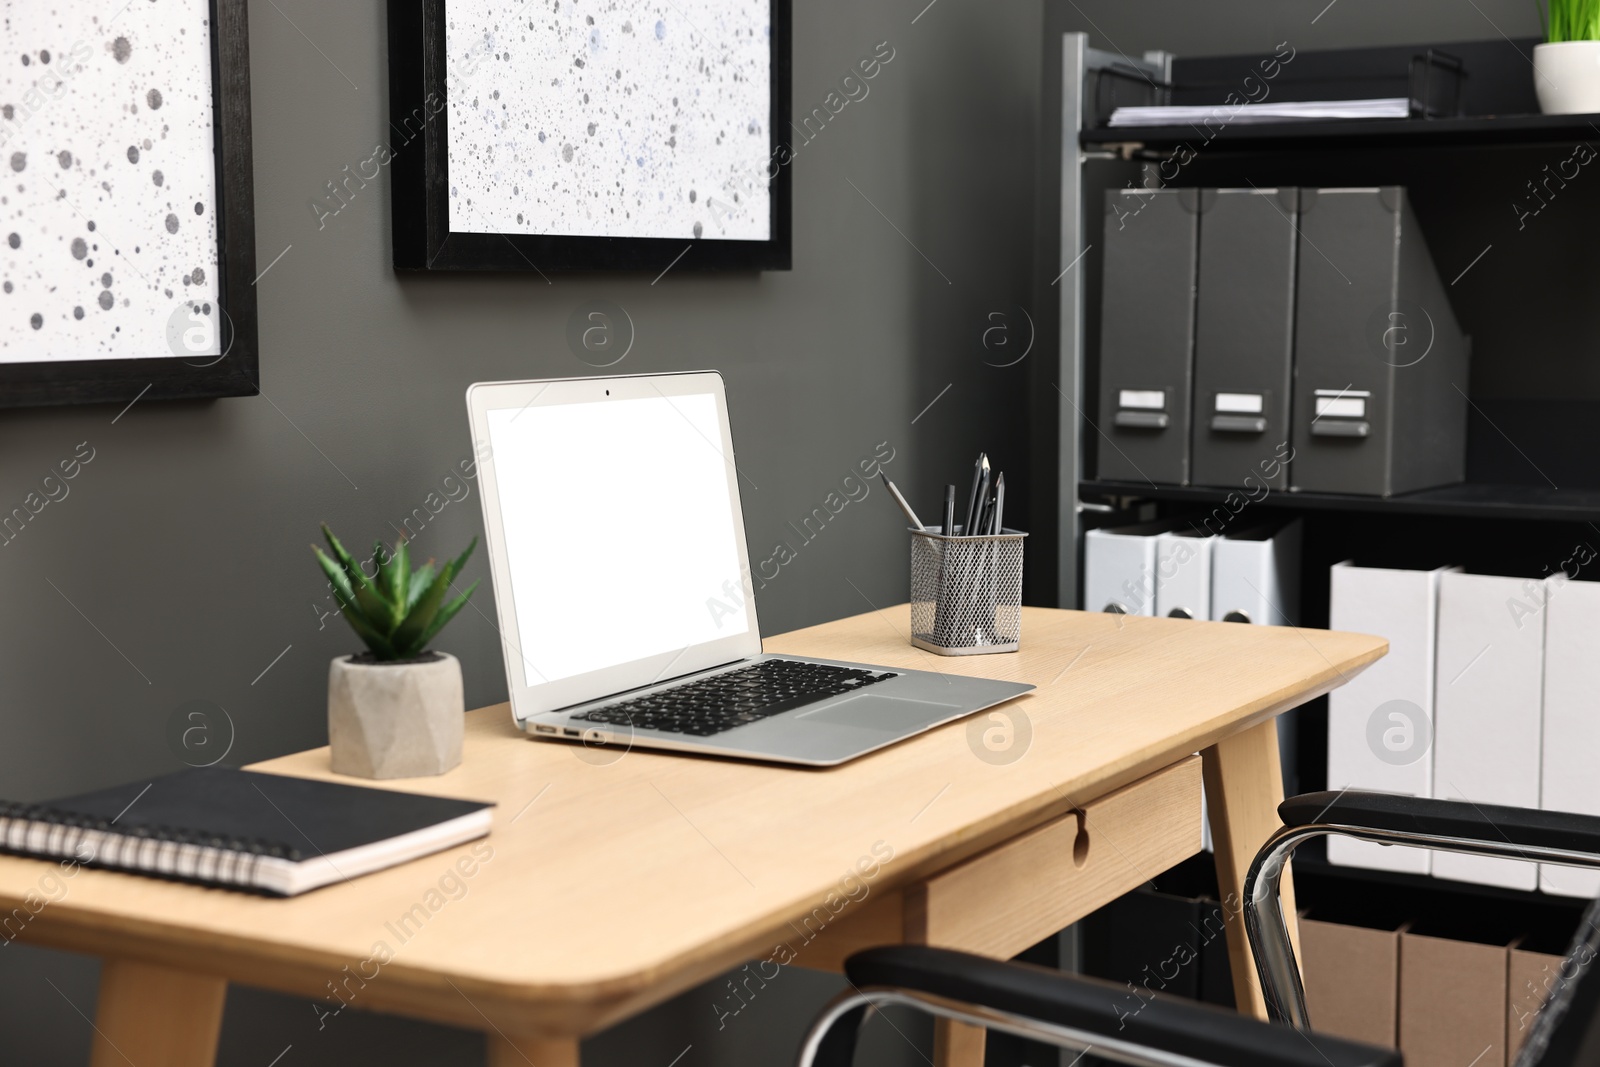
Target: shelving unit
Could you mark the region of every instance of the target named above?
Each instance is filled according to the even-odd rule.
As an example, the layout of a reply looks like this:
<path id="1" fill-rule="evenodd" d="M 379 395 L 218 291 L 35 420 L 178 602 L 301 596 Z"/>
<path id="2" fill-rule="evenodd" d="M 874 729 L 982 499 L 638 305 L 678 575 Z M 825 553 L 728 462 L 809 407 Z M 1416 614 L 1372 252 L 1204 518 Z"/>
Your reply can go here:
<path id="1" fill-rule="evenodd" d="M 1600 237 L 1600 165 L 1585 164 L 1578 178 L 1533 189 L 1582 142 L 1600 146 L 1600 115 L 1539 115 L 1530 58 L 1534 40 L 1506 40 L 1298 53 L 1271 80 L 1271 100 L 1309 100 L 1436 95 L 1425 56 L 1449 55 L 1465 72 L 1449 116 L 1230 125 L 1224 107 L 1215 123 L 1169 127 L 1109 127 L 1105 122 L 1116 106 L 1162 103 L 1224 105 L 1267 56 L 1185 57 L 1155 51 L 1137 58 L 1090 48 L 1085 34 L 1067 34 L 1064 40 L 1060 260 L 1060 348 L 1056 376 L 1059 423 L 1057 603 L 1080 606 L 1083 533 L 1087 527 L 1181 512 L 1302 512 L 1308 521 L 1302 589 L 1304 625 L 1326 626 L 1328 564 L 1395 544 L 1426 545 L 1447 562 L 1497 566 L 1536 577 L 1562 564 L 1576 543 L 1600 546 L 1600 320 L 1592 251 Z M 1407 185 L 1458 318 L 1474 342 L 1471 382 L 1460 386 L 1471 400 L 1466 482 L 1388 498 L 1222 486 L 1181 486 L 1095 479 L 1100 244 L 1105 190 L 1132 187 L 1247 186 Z M 1324 889 L 1377 884 L 1457 905 L 1473 899 L 1524 908 L 1530 917 L 1576 904 L 1559 898 L 1336 867 L 1311 856 L 1304 873 Z M 1325 703 L 1300 711 L 1299 788 L 1324 787 Z"/>

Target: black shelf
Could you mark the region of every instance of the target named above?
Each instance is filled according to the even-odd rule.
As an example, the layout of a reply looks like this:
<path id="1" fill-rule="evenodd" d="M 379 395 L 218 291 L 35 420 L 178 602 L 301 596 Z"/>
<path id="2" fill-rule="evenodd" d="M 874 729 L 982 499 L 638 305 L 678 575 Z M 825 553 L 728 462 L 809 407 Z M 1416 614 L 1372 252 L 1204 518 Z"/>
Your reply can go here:
<path id="1" fill-rule="evenodd" d="M 1477 147 L 1573 143 L 1600 139 L 1600 114 L 1580 115 L 1519 114 L 1426 119 L 1351 119 L 1249 124 L 1227 123 L 1227 110 L 1221 109 L 1214 129 L 1201 125 L 1142 127 L 1097 127 L 1079 135 L 1083 148 L 1104 148 L 1133 143 L 1149 149 L 1172 149 L 1184 144 L 1194 151 L 1273 151 L 1315 149 L 1338 151 L 1392 148 Z"/>
<path id="2" fill-rule="evenodd" d="M 1283 47 L 1271 54 L 1173 58 L 1170 81 L 1163 86 L 1127 76 L 1100 79 L 1091 86 L 1094 121 L 1079 137 L 1083 147 L 1098 148 L 1135 143 L 1157 151 L 1185 145 L 1195 153 L 1316 150 L 1335 151 L 1507 146 L 1572 143 L 1600 138 L 1600 115 L 1541 115 L 1531 59 L 1538 39 L 1501 39 L 1299 52 Z M 1228 121 L 1237 102 L 1323 101 L 1367 98 L 1406 98 L 1414 104 L 1412 119 L 1307 120 L 1252 124 Z M 1211 123 L 1154 127 L 1111 127 L 1105 124 L 1115 107 L 1159 103 L 1216 108 Z M 1425 103 L 1435 117 L 1419 117 Z"/>
<path id="3" fill-rule="evenodd" d="M 1469 482 L 1389 497 L 1312 492 L 1274 491 L 1262 496 L 1260 489 L 1159 485 L 1137 482 L 1087 480 L 1080 483 L 1080 496 L 1123 497 L 1197 504 L 1221 504 L 1231 495 L 1256 498 L 1250 506 L 1302 510 L 1316 510 L 1562 522 L 1600 522 L 1600 489 L 1554 488 L 1547 486 Z"/>

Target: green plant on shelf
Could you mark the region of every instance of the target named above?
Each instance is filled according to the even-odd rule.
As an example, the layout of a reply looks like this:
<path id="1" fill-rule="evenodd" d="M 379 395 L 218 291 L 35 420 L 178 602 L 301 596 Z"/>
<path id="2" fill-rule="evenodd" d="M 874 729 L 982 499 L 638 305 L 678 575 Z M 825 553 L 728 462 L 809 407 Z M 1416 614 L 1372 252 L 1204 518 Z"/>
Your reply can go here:
<path id="1" fill-rule="evenodd" d="M 479 581 L 447 603 L 445 599 L 455 579 L 477 545 L 476 537 L 460 556 L 438 568 L 432 559 L 415 570 L 411 569 L 407 542 L 402 538 L 391 553 L 379 540 L 375 545 L 373 558 L 377 573 L 370 579 L 325 523 L 321 528 L 333 554 L 332 559 L 316 545 L 311 546 L 342 607 L 342 615 L 378 661 L 389 662 L 421 657 L 430 642 L 461 609 L 478 586 Z"/>
<path id="2" fill-rule="evenodd" d="M 1578 41 L 1600 40 L 1600 0 L 1548 0 L 1547 11 L 1541 11 L 1547 40 L 1551 43 Z"/>

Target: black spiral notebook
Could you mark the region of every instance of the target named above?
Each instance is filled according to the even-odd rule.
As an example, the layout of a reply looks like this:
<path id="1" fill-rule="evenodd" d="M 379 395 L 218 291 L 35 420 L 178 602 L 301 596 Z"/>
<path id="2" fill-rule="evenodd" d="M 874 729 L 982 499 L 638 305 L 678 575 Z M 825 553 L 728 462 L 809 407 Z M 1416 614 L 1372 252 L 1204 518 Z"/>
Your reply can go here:
<path id="1" fill-rule="evenodd" d="M 39 804 L 0 803 L 0 851 L 31 857 L 57 859 L 215 886 L 289 896 L 403 863 L 486 835 L 491 828 L 492 804 L 221 768 L 204 768 Z"/>

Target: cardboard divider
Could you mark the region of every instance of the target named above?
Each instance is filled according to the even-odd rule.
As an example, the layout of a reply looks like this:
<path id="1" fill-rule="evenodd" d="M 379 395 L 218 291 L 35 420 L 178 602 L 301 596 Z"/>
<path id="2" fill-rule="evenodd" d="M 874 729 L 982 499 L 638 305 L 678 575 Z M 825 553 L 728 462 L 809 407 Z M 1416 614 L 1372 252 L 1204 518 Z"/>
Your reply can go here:
<path id="1" fill-rule="evenodd" d="M 1300 920 L 1301 966 L 1309 1015 L 1317 1032 L 1386 1047 L 1397 1047 L 1400 997 L 1400 941 L 1410 924 L 1390 914 L 1358 915 L 1336 907 L 1321 907 L 1302 912 Z"/>
<path id="2" fill-rule="evenodd" d="M 1409 1067 L 1505 1067 L 1508 944 L 1460 940 L 1411 931 L 1400 934 L 1399 1045 Z"/>
<path id="3" fill-rule="evenodd" d="M 1571 932 L 1563 927 L 1547 925 L 1518 940 L 1509 950 L 1508 961 L 1507 1039 L 1506 1050 L 1508 1064 L 1512 1063 L 1527 1038 L 1535 1020 L 1558 981 L 1565 964 Z"/>

